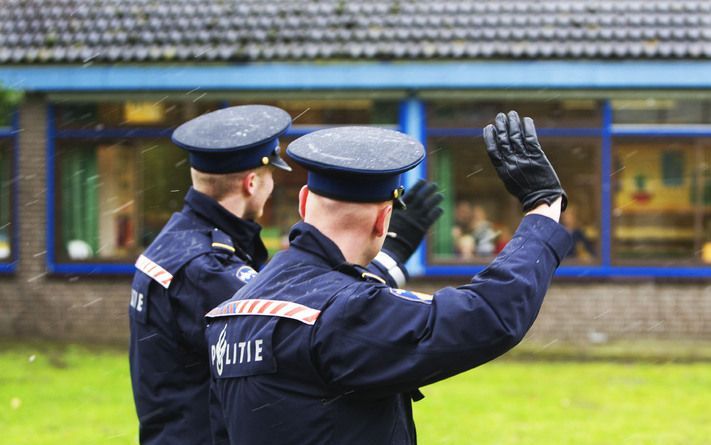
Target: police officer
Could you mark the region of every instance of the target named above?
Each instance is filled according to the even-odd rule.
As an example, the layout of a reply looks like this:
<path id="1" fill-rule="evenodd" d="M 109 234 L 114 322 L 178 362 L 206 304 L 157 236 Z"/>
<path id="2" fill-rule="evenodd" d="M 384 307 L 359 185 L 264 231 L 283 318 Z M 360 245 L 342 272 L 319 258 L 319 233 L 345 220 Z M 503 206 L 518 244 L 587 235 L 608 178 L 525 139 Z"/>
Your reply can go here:
<path id="1" fill-rule="evenodd" d="M 289 248 L 275 257 L 250 284 L 208 314 L 207 332 L 213 388 L 222 409 L 231 444 L 414 444 L 416 440 L 410 400 L 422 398 L 418 388 L 482 364 L 508 351 L 521 340 L 535 319 L 554 272 L 571 245 L 569 234 L 557 221 L 567 199 L 557 177 L 539 145 L 532 120 L 526 118 L 522 125 L 515 111 L 500 115 L 484 132 L 488 153 L 506 187 L 520 200 L 526 213 L 512 240 L 498 257 L 468 284 L 444 288 L 431 295 L 393 288 L 364 275 L 359 264 L 365 264 L 376 254 L 387 234 L 393 196 L 398 195 L 399 174 L 417 165 L 425 155 L 420 143 L 395 131 L 347 127 L 318 131 L 295 140 L 286 150 L 294 161 L 309 169 L 308 184 L 301 190 L 299 208 L 303 221 L 292 228 Z"/>
<path id="2" fill-rule="evenodd" d="M 173 215 L 158 236 L 138 259 L 132 286 L 129 312 L 131 336 L 130 343 L 130 365 L 134 399 L 140 424 L 140 443 L 145 444 L 181 444 L 198 445 L 211 443 L 210 422 L 220 438 L 221 425 L 219 419 L 209 419 L 209 371 L 204 332 L 204 316 L 210 309 L 231 296 L 255 275 L 267 259 L 267 251 L 259 236 L 261 227 L 253 221 L 260 216 L 273 188 L 272 167 L 292 170 L 279 156 L 278 138 L 286 132 L 291 122 L 290 115 L 278 108 L 260 104 L 227 108 L 200 116 L 178 127 L 172 135 L 173 143 L 189 152 L 193 187 L 188 191 L 182 211 Z M 411 197 L 412 208 L 396 215 L 402 230 L 397 236 L 391 238 L 367 271 L 372 277 L 393 284 L 406 280 L 407 273 L 402 264 L 412 253 L 428 228 L 441 213 L 437 205 L 442 199 L 432 184 L 420 184 L 418 192 Z"/>

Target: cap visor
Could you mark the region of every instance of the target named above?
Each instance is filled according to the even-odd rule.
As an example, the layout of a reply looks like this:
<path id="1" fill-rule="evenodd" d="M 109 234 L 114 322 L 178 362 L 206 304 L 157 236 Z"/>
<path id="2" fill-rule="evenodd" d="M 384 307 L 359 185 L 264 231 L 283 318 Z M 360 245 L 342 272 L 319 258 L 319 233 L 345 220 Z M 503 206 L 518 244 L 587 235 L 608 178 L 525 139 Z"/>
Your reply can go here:
<path id="1" fill-rule="evenodd" d="M 292 168 L 279 156 L 278 152 L 274 151 L 276 152 L 270 157 L 270 165 L 271 165 L 277 168 L 290 172 L 292 171 Z"/>

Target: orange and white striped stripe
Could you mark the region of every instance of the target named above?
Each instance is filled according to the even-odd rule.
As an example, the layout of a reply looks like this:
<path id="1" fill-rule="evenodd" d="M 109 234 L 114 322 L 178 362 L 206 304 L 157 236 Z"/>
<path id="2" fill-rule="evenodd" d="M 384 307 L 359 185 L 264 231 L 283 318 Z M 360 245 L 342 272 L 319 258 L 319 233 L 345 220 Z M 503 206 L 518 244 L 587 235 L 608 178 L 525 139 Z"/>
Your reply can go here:
<path id="1" fill-rule="evenodd" d="M 153 279 L 166 289 L 170 286 L 173 276 L 159 265 L 143 255 L 140 255 L 135 264 L 135 267 Z"/>
<path id="2" fill-rule="evenodd" d="M 207 317 L 214 318 L 219 317 L 239 315 L 251 315 L 274 316 L 293 319 L 312 326 L 320 315 L 320 311 L 297 303 L 280 300 L 252 299 L 246 299 L 228 303 L 214 309 L 207 314 Z"/>

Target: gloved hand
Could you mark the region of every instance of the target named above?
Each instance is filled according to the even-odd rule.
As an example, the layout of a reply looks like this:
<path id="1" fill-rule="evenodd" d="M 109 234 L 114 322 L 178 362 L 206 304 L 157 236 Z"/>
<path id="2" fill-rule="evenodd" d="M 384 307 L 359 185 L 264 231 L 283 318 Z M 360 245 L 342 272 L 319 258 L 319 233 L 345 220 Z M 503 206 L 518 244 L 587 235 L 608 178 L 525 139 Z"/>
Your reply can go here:
<path id="1" fill-rule="evenodd" d="M 538 140 L 533 120 L 528 117 L 524 117 L 523 128 L 518 114 L 514 111 L 510 111 L 507 116 L 500 112 L 496 117 L 494 125 L 487 125 L 483 131 L 483 135 L 487 151 L 499 177 L 504 183 L 508 191 L 520 200 L 524 211 L 528 211 L 543 203 L 552 204 L 557 198 L 562 196 L 562 205 L 561 210 L 565 210 L 567 203 L 567 196 L 561 185 L 557 175 L 544 153 Z"/>
<path id="2" fill-rule="evenodd" d="M 437 186 L 424 180 L 419 180 L 410 190 L 406 190 L 403 200 L 407 209 L 394 209 L 391 219 L 389 233 L 384 243 L 382 250 L 387 252 L 394 259 L 403 263 L 413 254 L 424 237 L 427 231 L 441 215 L 444 211 L 439 206 L 444 197 L 437 190 Z"/>

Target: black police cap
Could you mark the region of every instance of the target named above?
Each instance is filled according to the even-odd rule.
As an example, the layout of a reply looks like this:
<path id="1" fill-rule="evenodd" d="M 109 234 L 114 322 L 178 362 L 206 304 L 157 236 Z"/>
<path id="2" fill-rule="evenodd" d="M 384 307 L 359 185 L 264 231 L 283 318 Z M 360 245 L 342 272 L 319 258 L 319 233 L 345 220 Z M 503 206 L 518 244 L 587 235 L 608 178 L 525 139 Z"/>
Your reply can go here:
<path id="1" fill-rule="evenodd" d="M 338 200 L 356 202 L 381 202 L 394 199 L 398 201 L 403 192 L 400 181 L 402 173 L 415 167 L 423 160 L 425 152 L 421 143 L 413 138 L 397 131 L 373 127 L 338 127 L 319 130 L 296 139 L 287 148 L 287 154 L 296 162 L 308 170 L 308 178 L 307 183 L 310 190 L 320 195 Z"/>
<path id="2" fill-rule="evenodd" d="M 179 147 L 189 151 L 189 159 L 191 166 L 200 171 L 211 173 L 228 173 L 242 171 L 266 165 L 271 165 L 288 171 L 292 170 L 279 155 L 278 138 L 287 131 L 291 123 L 291 118 L 288 113 L 279 108 L 265 105 L 245 105 L 231 107 L 204 114 L 182 124 L 172 133 L 172 141 Z"/>

